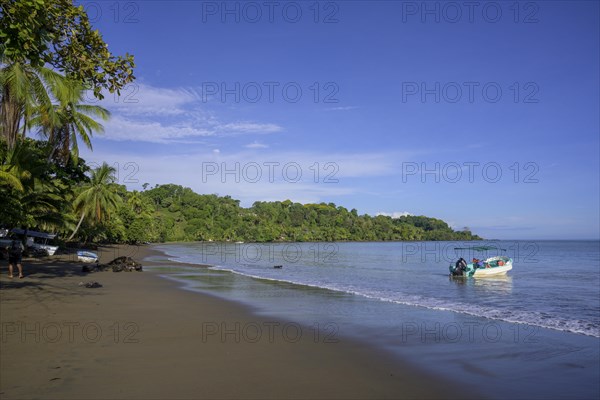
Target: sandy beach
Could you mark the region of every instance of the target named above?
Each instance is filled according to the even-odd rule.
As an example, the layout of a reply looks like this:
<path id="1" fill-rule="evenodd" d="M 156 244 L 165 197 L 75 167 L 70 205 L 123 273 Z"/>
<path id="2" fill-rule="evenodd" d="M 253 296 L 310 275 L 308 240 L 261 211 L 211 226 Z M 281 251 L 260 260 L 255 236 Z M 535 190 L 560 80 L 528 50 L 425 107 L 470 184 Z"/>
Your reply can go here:
<path id="1" fill-rule="evenodd" d="M 332 339 L 294 323 L 258 317 L 246 306 L 205 295 L 178 289 L 177 284 L 160 277 L 154 272 L 106 272 L 81 273 L 81 265 L 71 254 L 51 258 L 24 261 L 26 279 L 8 279 L 6 260 L 0 270 L 0 317 L 1 327 L 0 350 L 0 395 L 3 399 L 58 398 L 64 399 L 85 398 L 109 399 L 114 398 L 348 398 L 464 398 L 465 394 L 449 383 L 426 374 L 366 344 L 340 337 Z M 120 255 L 130 255 L 139 261 L 157 252 L 150 247 L 108 246 L 100 250 L 100 262 L 105 263 Z M 100 282 L 101 288 L 85 288 L 79 284 L 93 281 Z"/>

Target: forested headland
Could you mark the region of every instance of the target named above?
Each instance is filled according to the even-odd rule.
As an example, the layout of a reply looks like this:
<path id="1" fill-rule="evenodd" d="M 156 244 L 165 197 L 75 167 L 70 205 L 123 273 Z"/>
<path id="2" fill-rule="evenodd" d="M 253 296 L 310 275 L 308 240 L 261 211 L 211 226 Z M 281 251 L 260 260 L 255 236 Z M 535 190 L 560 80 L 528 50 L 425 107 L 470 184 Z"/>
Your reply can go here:
<path id="1" fill-rule="evenodd" d="M 289 200 L 270 202 L 257 201 L 249 208 L 240 207 L 239 201 L 228 196 L 202 195 L 195 193 L 190 189 L 175 185 L 161 185 L 149 190 L 136 194 L 138 207 L 149 216 L 140 226 L 147 229 L 126 230 L 129 235 L 128 240 L 170 241 L 193 240 L 238 241 L 266 242 L 275 241 L 375 241 L 398 240 L 466 240 L 481 239 L 466 230 L 457 232 L 452 230 L 447 223 L 438 219 L 421 216 L 405 216 L 398 218 L 383 216 L 360 215 L 356 209 L 349 210 L 331 203 L 307 204 L 295 203 Z M 121 214 L 122 218 L 130 218 L 133 214 L 124 210 Z M 154 230 L 148 230 L 148 226 L 153 226 Z M 151 233 L 152 237 L 143 236 Z"/>

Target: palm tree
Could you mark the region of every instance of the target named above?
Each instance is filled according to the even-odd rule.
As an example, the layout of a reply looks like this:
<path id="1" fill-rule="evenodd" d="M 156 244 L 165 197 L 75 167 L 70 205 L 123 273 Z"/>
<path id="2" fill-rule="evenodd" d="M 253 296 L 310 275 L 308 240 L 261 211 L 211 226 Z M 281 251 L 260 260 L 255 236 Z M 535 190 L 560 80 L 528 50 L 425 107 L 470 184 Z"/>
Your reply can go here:
<path id="1" fill-rule="evenodd" d="M 4 144 L 0 150 L 0 183 L 6 184 L 21 193 L 28 190 L 32 190 L 36 182 L 35 177 L 39 177 L 43 170 L 43 166 L 37 162 L 36 158 L 29 150 L 28 146 L 23 141 L 18 141 L 10 148 Z"/>
<path id="2" fill-rule="evenodd" d="M 11 166 L 7 165 L 2 165 L 0 168 L 0 185 L 5 184 L 19 191 L 23 192 L 23 186 L 20 180 L 13 172 Z"/>
<path id="3" fill-rule="evenodd" d="M 90 216 L 96 222 L 100 222 L 110 217 L 110 213 L 115 210 L 117 206 L 122 200 L 114 189 L 114 186 L 116 170 L 105 162 L 101 166 L 92 171 L 90 182 L 84 185 L 79 195 L 75 198 L 73 206 L 76 212 L 80 213 L 80 218 L 78 223 L 68 240 L 72 240 L 86 216 Z"/>
<path id="4" fill-rule="evenodd" d="M 31 122 L 32 125 L 37 125 L 41 127 L 41 132 L 48 140 L 53 149 L 50 155 L 51 159 L 65 164 L 71 156 L 76 161 L 78 157 L 78 136 L 88 148 L 92 150 L 91 138 L 94 131 L 103 133 L 103 126 L 92 117 L 98 117 L 105 121 L 109 118 L 110 112 L 104 108 L 96 105 L 83 104 L 85 90 L 82 84 L 71 80 L 66 80 L 64 87 L 53 89 L 59 103 L 48 107 L 40 107 Z"/>
<path id="5" fill-rule="evenodd" d="M 56 187 L 49 183 L 42 183 L 37 185 L 34 189 L 25 193 L 19 200 L 23 210 L 27 210 L 23 214 L 27 219 L 23 223 L 25 226 L 53 230 L 57 228 L 72 228 L 73 224 L 72 219 L 64 215 L 61 211 L 61 207 L 64 201 Z"/>
<path id="6" fill-rule="evenodd" d="M 144 204 L 140 192 L 136 190 L 127 194 L 127 204 L 130 205 L 133 211 L 138 214 L 142 213 Z"/>
<path id="7" fill-rule="evenodd" d="M 30 120 L 36 107 L 51 107 L 51 96 L 47 88 L 51 87 L 54 95 L 63 96 L 65 78 L 57 72 L 44 67 L 36 67 L 18 62 L 5 63 L 5 59 L 0 59 L 1 66 L 0 71 L 0 136 L 5 138 L 9 148 L 14 147 L 20 135 L 23 136 L 30 125 Z"/>
<path id="8" fill-rule="evenodd" d="M 5 182 L 22 193 L 26 189 L 33 188 L 35 181 L 34 176 L 38 176 L 41 171 L 41 166 L 30 152 L 27 146 L 22 142 L 16 142 L 13 147 L 9 148 L 4 145 L 0 155 L 0 176 L 4 178 Z"/>
<path id="9" fill-rule="evenodd" d="M 3 217 L 3 222 L 27 227 L 54 228 L 67 226 L 71 223 L 60 211 L 65 206 L 64 198 L 60 194 L 62 188 L 59 180 L 49 180 L 48 173 L 48 167 L 43 152 L 35 151 L 30 140 L 18 140 L 10 150 L 5 144 L 0 149 L 0 184 L 5 184 L 0 194 L 0 213 Z"/>

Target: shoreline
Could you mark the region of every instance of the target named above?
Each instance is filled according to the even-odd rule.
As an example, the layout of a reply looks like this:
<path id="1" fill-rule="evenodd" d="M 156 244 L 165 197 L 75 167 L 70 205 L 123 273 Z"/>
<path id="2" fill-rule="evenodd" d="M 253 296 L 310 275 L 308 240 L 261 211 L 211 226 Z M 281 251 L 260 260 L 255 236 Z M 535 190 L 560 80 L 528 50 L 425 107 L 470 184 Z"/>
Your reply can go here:
<path id="1" fill-rule="evenodd" d="M 41 260 L 24 260 L 26 279 L 8 280 L 5 260 L 0 269 L 0 321 L 2 325 L 0 375 L 0 395 L 4 398 L 340 398 L 453 398 L 478 397 L 391 355 L 372 345 L 341 336 L 330 342 L 305 326 L 281 319 L 257 316 L 249 306 L 215 296 L 182 289 L 179 283 L 160 277 L 158 272 L 106 272 L 81 273 L 81 265 L 72 254 Z M 166 255 L 150 246 L 105 246 L 99 249 L 100 262 L 105 263 L 121 255 L 128 255 L 148 266 L 165 266 L 170 262 L 144 259 Z M 92 289 L 79 286 L 79 282 L 98 281 L 103 287 Z"/>

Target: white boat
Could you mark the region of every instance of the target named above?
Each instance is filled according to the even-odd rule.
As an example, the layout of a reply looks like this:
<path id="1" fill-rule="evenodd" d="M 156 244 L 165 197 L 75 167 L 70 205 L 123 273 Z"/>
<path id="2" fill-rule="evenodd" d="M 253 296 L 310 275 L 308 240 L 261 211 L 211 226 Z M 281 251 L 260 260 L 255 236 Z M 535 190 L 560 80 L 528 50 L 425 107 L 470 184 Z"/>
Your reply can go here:
<path id="1" fill-rule="evenodd" d="M 45 252 L 50 256 L 54 255 L 58 249 L 58 246 L 48 244 L 48 241 L 56 238 L 57 234 L 47 234 L 49 233 L 18 229 L 16 228 L 11 230 L 12 233 L 18 235 L 24 235 L 26 238 L 26 247 Z"/>
<path id="2" fill-rule="evenodd" d="M 450 265 L 449 269 L 452 276 L 463 277 L 488 277 L 505 275 L 513 268 L 513 260 L 507 256 L 493 256 L 482 261 L 467 263 L 464 259 L 460 258 L 456 263 Z M 463 248 L 455 248 L 455 250 L 460 250 L 485 251 L 495 249 L 494 247 L 478 246 L 479 247 Z"/>
<path id="3" fill-rule="evenodd" d="M 79 261 L 87 263 L 93 263 L 98 262 L 98 255 L 95 253 L 87 251 L 78 251 L 77 253 L 78 259 Z"/>

